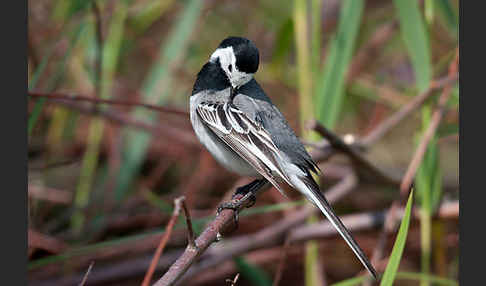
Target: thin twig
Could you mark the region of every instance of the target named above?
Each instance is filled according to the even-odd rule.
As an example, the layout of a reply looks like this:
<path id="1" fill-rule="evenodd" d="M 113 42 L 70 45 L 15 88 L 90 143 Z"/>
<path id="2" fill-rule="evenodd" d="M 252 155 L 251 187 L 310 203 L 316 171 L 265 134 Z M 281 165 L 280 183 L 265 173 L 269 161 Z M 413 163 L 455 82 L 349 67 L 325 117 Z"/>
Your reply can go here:
<path id="1" fill-rule="evenodd" d="M 290 246 L 290 237 L 291 236 L 287 235 L 284 243 L 283 248 L 277 269 L 274 277 L 272 286 L 278 286 L 278 285 L 280 282 L 285 264 L 286 259 L 288 250 Z"/>
<path id="2" fill-rule="evenodd" d="M 232 284 L 229 286 L 235 286 L 237 281 L 238 281 L 240 274 L 241 273 L 237 273 L 234 278 L 233 280 L 229 279 L 226 279 L 226 283 L 227 282 Z"/>
<path id="3" fill-rule="evenodd" d="M 385 183 L 398 186 L 400 182 L 400 180 L 396 178 L 382 170 L 377 167 L 367 159 L 358 151 L 349 144 L 345 143 L 341 138 L 326 128 L 315 120 L 310 123 L 310 128 L 314 130 L 320 134 L 329 141 L 332 147 L 346 154 L 358 164 L 370 171 L 381 180 Z"/>
<path id="4" fill-rule="evenodd" d="M 359 142 L 364 145 L 369 146 L 373 144 L 405 118 L 412 112 L 418 109 L 433 93 L 433 92 L 442 88 L 445 86 L 449 85 L 457 80 L 457 74 L 453 76 L 447 76 L 439 79 L 431 83 L 428 89 L 416 96 L 405 106 L 382 122 Z"/>
<path id="5" fill-rule="evenodd" d="M 161 255 L 170 237 L 177 218 L 180 214 L 181 206 L 184 200 L 184 197 L 179 197 L 174 200 L 174 208 L 173 213 L 168 223 L 164 234 L 161 240 L 159 245 L 156 250 L 155 254 L 147 271 L 143 281 L 141 285 L 144 286 L 148 286 L 150 282 Z"/>
<path id="6" fill-rule="evenodd" d="M 200 143 L 199 145 L 193 133 L 178 129 L 169 125 L 160 126 L 156 126 L 118 112 L 113 112 L 109 110 L 96 110 L 69 100 L 59 99 L 53 99 L 51 102 L 55 104 L 59 104 L 69 108 L 74 109 L 80 112 L 102 117 L 115 123 L 127 125 L 147 131 L 155 135 L 164 136 L 168 140 L 176 140 L 181 143 L 188 145 L 188 146 L 200 148 Z"/>
<path id="7" fill-rule="evenodd" d="M 214 258 L 199 264 L 191 269 L 184 277 L 184 280 L 234 256 L 268 244 L 276 240 L 283 239 L 283 235 L 291 228 L 301 223 L 310 215 L 318 211 L 314 206 L 309 206 L 291 216 L 275 224 L 256 233 L 232 242 L 230 247 L 225 247 L 224 250 L 218 249 L 218 244 L 210 250 Z M 228 209 L 224 209 L 206 228 L 196 240 L 197 249 L 195 251 L 188 247 L 181 256 L 157 282 L 155 286 L 172 285 L 179 280 L 200 255 L 205 252 L 208 247 L 220 237 L 218 234 L 223 233 L 228 230 L 233 221 L 234 210 Z M 356 186 L 357 182 L 356 176 L 350 171 L 342 180 L 331 188 L 326 194 L 328 201 L 333 202 L 346 194 Z M 236 211 L 239 212 L 242 208 L 250 203 L 250 196 L 240 196 L 235 197 L 235 201 L 241 202 Z M 270 184 L 266 184 L 260 191 L 264 188 Z M 218 255 L 213 254 L 218 253 Z"/>
<path id="8" fill-rule="evenodd" d="M 94 264 L 94 261 L 92 261 L 89 266 L 80 284 L 78 285 L 80 286 L 84 286 L 90 273 L 92 268 Z"/>
<path id="9" fill-rule="evenodd" d="M 188 243 L 189 247 L 191 247 L 196 248 L 195 239 L 194 233 L 191 220 L 190 214 L 185 202 L 185 198 L 183 201 L 182 199 L 182 205 L 185 215 L 186 219 L 186 223 L 188 231 Z"/>
<path id="10" fill-rule="evenodd" d="M 48 201 L 52 203 L 62 204 L 66 205 L 72 203 L 72 193 L 65 191 L 47 187 L 45 187 L 29 184 L 28 187 L 28 196 L 40 200 L 44 200 Z"/>
<path id="11" fill-rule="evenodd" d="M 29 228 L 28 231 L 28 247 L 35 249 L 40 249 L 56 254 L 61 253 L 67 249 L 68 245 L 60 239 L 44 234 Z"/>
<path id="12" fill-rule="evenodd" d="M 141 107 L 160 112 L 165 113 L 169 113 L 183 116 L 188 118 L 189 114 L 186 111 L 170 107 L 159 106 L 150 104 L 127 100 L 123 100 L 103 99 L 97 98 L 93 96 L 79 95 L 72 95 L 61 93 L 45 93 L 37 91 L 29 91 L 28 96 L 35 98 L 40 98 L 69 100 L 74 101 L 85 101 L 94 103 L 99 104 L 106 104 L 117 105 L 130 106 Z"/>

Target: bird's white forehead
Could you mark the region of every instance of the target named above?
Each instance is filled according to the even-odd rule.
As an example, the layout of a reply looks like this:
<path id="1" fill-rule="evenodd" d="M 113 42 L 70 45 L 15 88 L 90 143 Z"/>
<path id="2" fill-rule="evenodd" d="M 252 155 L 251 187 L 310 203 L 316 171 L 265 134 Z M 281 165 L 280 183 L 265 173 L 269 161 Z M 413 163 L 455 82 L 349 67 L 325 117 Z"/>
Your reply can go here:
<path id="1" fill-rule="evenodd" d="M 235 65 L 236 59 L 232 46 L 224 48 L 219 48 L 211 55 L 210 60 L 212 62 L 216 61 L 219 57 L 221 66 L 226 67 L 230 64 Z"/>

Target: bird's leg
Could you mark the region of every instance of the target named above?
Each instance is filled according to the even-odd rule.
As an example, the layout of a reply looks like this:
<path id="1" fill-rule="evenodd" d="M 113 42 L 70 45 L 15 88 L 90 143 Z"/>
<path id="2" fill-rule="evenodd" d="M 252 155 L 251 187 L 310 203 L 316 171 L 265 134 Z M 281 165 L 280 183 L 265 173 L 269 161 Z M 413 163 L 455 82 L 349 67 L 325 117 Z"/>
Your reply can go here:
<path id="1" fill-rule="evenodd" d="M 217 210 L 217 215 L 224 209 L 230 209 L 234 210 L 234 220 L 237 229 L 238 223 L 238 211 L 241 206 L 241 204 L 245 201 L 247 197 L 251 200 L 251 204 L 246 207 L 250 207 L 254 205 L 256 201 L 255 193 L 266 183 L 266 179 L 257 179 L 246 185 L 237 188 L 235 193 L 232 198 L 234 198 L 229 202 L 225 202 L 220 205 Z M 234 199 L 239 195 L 243 195 L 239 200 Z"/>
<path id="2" fill-rule="evenodd" d="M 235 193 L 233 196 L 233 198 L 239 195 L 246 196 L 244 195 L 250 194 L 250 196 L 251 204 L 247 206 L 248 208 L 253 206 L 256 202 L 256 200 L 255 193 L 266 183 L 266 179 L 256 179 L 248 184 L 237 188 Z"/>

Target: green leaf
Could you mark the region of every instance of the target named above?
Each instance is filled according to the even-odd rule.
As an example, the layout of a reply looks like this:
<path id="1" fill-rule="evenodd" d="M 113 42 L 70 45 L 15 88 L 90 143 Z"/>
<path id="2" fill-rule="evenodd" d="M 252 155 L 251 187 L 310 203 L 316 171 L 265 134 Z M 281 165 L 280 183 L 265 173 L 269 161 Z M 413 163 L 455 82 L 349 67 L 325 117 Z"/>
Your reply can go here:
<path id="1" fill-rule="evenodd" d="M 341 111 L 344 97 L 344 88 L 347 71 L 354 49 L 357 34 L 360 27 L 364 5 L 363 0 L 346 0 L 342 2 L 337 31 L 335 36 L 329 44 L 328 53 L 324 67 L 320 77 L 321 81 L 316 84 L 315 101 L 316 112 L 318 120 L 328 128 L 333 129 Z"/>
<path id="2" fill-rule="evenodd" d="M 238 270 L 242 276 L 250 281 L 252 285 L 263 286 L 268 286 L 272 285 L 270 277 L 263 269 L 246 261 L 243 257 L 235 257 L 234 260 L 238 268 Z"/>
<path id="3" fill-rule="evenodd" d="M 394 2 L 398 15 L 402 37 L 405 43 L 414 70 L 416 83 L 419 92 L 426 90 L 429 86 L 432 75 L 432 69 L 430 55 L 428 36 L 426 32 L 422 17 L 419 10 L 418 1 L 414 0 L 394 0 Z"/>
<path id="4" fill-rule="evenodd" d="M 381 281 L 380 286 L 392 286 L 395 279 L 406 242 L 409 227 L 412 208 L 413 200 L 413 188 L 407 202 L 404 214 L 390 257 L 386 268 Z"/>

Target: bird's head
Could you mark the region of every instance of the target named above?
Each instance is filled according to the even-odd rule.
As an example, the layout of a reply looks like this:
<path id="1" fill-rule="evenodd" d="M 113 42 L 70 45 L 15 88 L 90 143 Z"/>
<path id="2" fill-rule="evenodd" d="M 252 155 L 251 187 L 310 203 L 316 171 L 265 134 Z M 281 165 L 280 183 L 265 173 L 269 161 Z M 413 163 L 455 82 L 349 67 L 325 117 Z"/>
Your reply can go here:
<path id="1" fill-rule="evenodd" d="M 218 64 L 218 63 L 228 78 L 233 88 L 237 88 L 245 84 L 251 80 L 259 65 L 259 53 L 257 48 L 253 42 L 245 38 L 239 37 L 228 37 L 222 41 L 214 53 L 210 56 L 210 62 Z"/>

